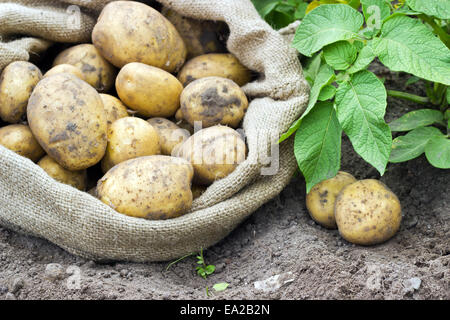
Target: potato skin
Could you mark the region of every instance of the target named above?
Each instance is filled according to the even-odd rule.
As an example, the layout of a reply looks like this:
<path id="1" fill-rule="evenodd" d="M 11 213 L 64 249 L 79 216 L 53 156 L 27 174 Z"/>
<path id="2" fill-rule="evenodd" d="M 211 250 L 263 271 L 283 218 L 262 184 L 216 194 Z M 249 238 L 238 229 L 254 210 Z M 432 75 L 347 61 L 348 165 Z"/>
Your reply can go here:
<path id="1" fill-rule="evenodd" d="M 326 228 L 333 229 L 337 228 L 334 212 L 334 207 L 336 198 L 341 190 L 346 186 L 357 181 L 352 175 L 346 172 L 339 171 L 335 177 L 321 182 L 315 185 L 306 196 L 306 206 L 311 217 L 315 221 Z"/>
<path id="2" fill-rule="evenodd" d="M 237 58 L 233 55 L 228 53 L 212 53 L 195 57 L 187 62 L 183 67 L 179 73 L 178 76 L 179 81 L 185 86 L 198 79 L 202 78 L 215 76 L 218 77 L 227 78 L 235 82 L 240 86 L 243 86 L 251 80 L 251 71 L 241 64 Z"/>
<path id="3" fill-rule="evenodd" d="M 210 185 L 215 181 L 225 177 L 235 170 L 238 165 L 245 160 L 246 154 L 246 146 L 239 133 L 233 129 L 225 126 L 218 125 L 198 131 L 181 145 L 175 149 L 176 156 L 183 158 L 190 162 L 193 166 L 194 170 L 194 183 L 201 185 Z"/>
<path id="4" fill-rule="evenodd" d="M 121 69 L 116 80 L 116 87 L 118 95 L 123 103 L 143 117 L 170 117 L 175 114 L 180 105 L 180 97 L 183 87 L 179 81 L 172 75 L 164 70 L 141 63 L 129 63 Z"/>
<path id="5" fill-rule="evenodd" d="M 25 114 L 28 101 L 34 88 L 42 78 L 42 74 L 38 67 L 37 67 L 31 63 L 23 61 L 17 61 L 9 64 L 3 71 L 0 76 L 0 116 L 5 122 L 14 123 L 18 123 Z"/>
<path id="6" fill-rule="evenodd" d="M 124 161 L 144 156 L 156 155 L 161 153 L 160 139 L 155 128 L 143 119 L 131 117 L 126 117 L 117 120 L 112 124 L 108 131 L 108 143 L 105 155 L 101 163 L 103 172 L 105 173 L 116 165 Z"/>
<path id="7" fill-rule="evenodd" d="M 248 100 L 245 94 L 239 86 L 231 80 L 218 77 L 207 77 L 195 81 L 189 84 L 183 91 L 180 98 L 182 116 L 186 121 L 192 125 L 199 120 L 204 128 L 220 124 L 232 127 L 237 128 L 242 120 L 248 107 Z"/>
<path id="8" fill-rule="evenodd" d="M 117 98 L 111 95 L 101 93 L 100 96 L 102 100 L 104 107 L 106 115 L 108 129 L 112 124 L 112 123 L 121 118 L 128 117 L 128 112 L 126 106 Z"/>
<path id="9" fill-rule="evenodd" d="M 0 128 L 0 145 L 11 150 L 24 157 L 28 158 L 34 162 L 36 162 L 46 154 L 35 138 L 31 130 L 27 125 L 19 124 L 13 124 L 15 125 L 10 125 Z"/>
<path id="10" fill-rule="evenodd" d="M 72 171 L 83 170 L 96 164 L 103 158 L 107 143 L 107 123 L 103 103 L 97 91 L 87 83 L 70 74 L 63 73 L 51 76 L 40 81 L 33 92 L 28 103 L 27 112 L 30 127 L 34 135 L 47 154 L 65 168 Z"/>
<path id="11" fill-rule="evenodd" d="M 186 129 L 182 129 L 170 120 L 163 118 L 156 117 L 148 119 L 147 122 L 153 126 L 157 131 L 160 139 L 161 147 L 161 153 L 165 155 L 172 155 L 172 151 L 176 146 L 181 144 L 190 137 L 190 133 Z"/>
<path id="12" fill-rule="evenodd" d="M 49 77 L 49 76 L 61 73 L 69 73 L 83 80 L 84 78 L 83 74 L 80 69 L 72 65 L 68 64 L 60 64 L 53 67 L 44 74 L 43 78 Z"/>
<path id="13" fill-rule="evenodd" d="M 102 54 L 102 55 L 114 65 L 120 68 L 131 62 L 140 62 L 163 69 L 169 72 L 177 72 L 185 62 L 187 52 L 185 44 L 175 28 L 165 17 L 151 7 L 141 3 L 130 1 L 115 1 L 106 5 L 100 15 L 92 33 L 92 40 L 94 45 Z"/>
<path id="14" fill-rule="evenodd" d="M 87 174 L 86 170 L 76 171 L 71 171 L 67 170 L 58 164 L 57 162 L 47 155 L 38 162 L 38 165 L 50 176 L 59 182 L 72 186 L 82 191 L 86 190 L 87 178 Z"/>
<path id="15" fill-rule="evenodd" d="M 192 204 L 191 182 L 193 175 L 193 170 L 191 165 L 183 159 L 159 155 L 131 159 L 121 163 L 112 169 L 98 182 L 97 189 L 98 196 L 101 201 L 110 206 L 118 212 L 126 215 L 154 220 L 160 220 L 178 217 L 188 212 Z"/>
<path id="16" fill-rule="evenodd" d="M 402 216 L 401 211 L 401 205 L 396 195 L 385 185 L 379 181 L 374 179 L 367 179 L 358 181 L 345 187 L 337 197 L 335 205 L 335 212 L 336 222 L 340 233 L 343 238 L 352 243 L 362 245 L 372 245 L 384 242 L 393 237 L 398 230 L 400 226 Z"/>
<path id="17" fill-rule="evenodd" d="M 115 67 L 108 62 L 92 44 L 80 44 L 62 51 L 56 58 L 53 65 L 56 66 L 62 64 L 69 64 L 75 66 L 81 71 L 82 75 L 81 79 L 85 81 L 95 88 L 98 92 L 107 92 L 113 87 L 117 71 Z"/>

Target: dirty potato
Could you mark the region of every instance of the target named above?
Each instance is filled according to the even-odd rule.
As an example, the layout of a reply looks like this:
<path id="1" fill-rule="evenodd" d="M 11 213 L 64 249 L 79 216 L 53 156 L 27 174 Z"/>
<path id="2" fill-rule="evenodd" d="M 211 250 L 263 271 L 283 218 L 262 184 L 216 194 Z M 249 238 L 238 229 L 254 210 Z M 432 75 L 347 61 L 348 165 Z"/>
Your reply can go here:
<path id="1" fill-rule="evenodd" d="M 66 184 L 83 191 L 86 189 L 87 175 L 86 170 L 74 171 L 70 171 L 66 169 L 61 166 L 54 160 L 50 156 L 46 156 L 40 160 L 38 164 L 48 175 L 57 181 Z"/>
<path id="2" fill-rule="evenodd" d="M 179 147 L 175 149 L 176 156 L 186 159 L 193 165 L 195 173 L 194 178 L 195 183 L 201 185 L 210 185 L 215 181 L 224 178 L 234 171 L 238 164 L 245 160 L 246 154 L 246 146 L 240 134 L 234 129 L 224 126 L 218 125 L 198 131 Z"/>
<path id="3" fill-rule="evenodd" d="M 104 107 L 106 115 L 108 129 L 112 124 L 112 123 L 121 118 L 128 117 L 128 112 L 126 106 L 117 98 L 108 94 L 100 94 Z"/>
<path id="4" fill-rule="evenodd" d="M 180 106 L 180 97 L 183 87 L 179 81 L 172 75 L 164 70 L 141 63 L 129 63 L 121 69 L 116 80 L 116 87 L 118 95 L 122 102 L 131 109 L 137 111 L 139 115 L 146 117 L 170 117 L 174 115 Z"/>
<path id="5" fill-rule="evenodd" d="M 117 72 L 116 68 L 109 63 L 92 44 L 80 44 L 62 51 L 56 58 L 53 65 L 56 66 L 62 64 L 67 64 L 75 66 L 81 71 L 83 80 L 87 82 L 99 92 L 108 92 L 113 86 Z"/>
<path id="6" fill-rule="evenodd" d="M 37 85 L 30 98 L 27 109 L 27 114 L 30 127 L 34 135 L 47 154 L 65 168 L 72 171 L 83 170 L 96 164 L 103 158 L 107 143 L 107 121 L 102 101 L 96 90 L 87 83 L 70 74 L 62 73 L 45 78 Z"/>
<path id="7" fill-rule="evenodd" d="M 0 116 L 5 122 L 14 123 L 18 123 L 25 114 L 28 101 L 33 90 L 36 85 L 42 78 L 42 74 L 38 67 L 37 67 L 31 63 L 23 61 L 17 61 L 10 64 L 3 70 L 0 76 Z"/>
<path id="8" fill-rule="evenodd" d="M 334 212 L 334 207 L 336 198 L 341 190 L 346 186 L 357 181 L 352 175 L 346 172 L 339 171 L 337 175 L 334 177 L 321 182 L 315 185 L 306 196 L 306 206 L 310 215 L 316 222 L 325 227 L 331 229 L 336 229 L 337 227 Z"/>
<path id="9" fill-rule="evenodd" d="M 147 120 L 157 131 L 160 139 L 161 147 L 161 153 L 165 155 L 171 155 L 174 148 L 182 143 L 189 138 L 190 134 L 187 130 L 181 128 L 171 121 L 164 118 L 160 118 L 152 118 Z"/>
<path id="10" fill-rule="evenodd" d="M 177 30 L 162 14 L 145 4 L 131 1 L 116 1 L 110 3 L 104 7 L 93 30 L 92 37 L 93 44 L 102 54 L 102 55 L 114 65 L 120 68 L 131 62 L 139 62 L 163 69 L 169 72 L 177 72 L 185 62 L 187 52 L 185 45 Z"/>
<path id="11" fill-rule="evenodd" d="M 207 77 L 195 81 L 189 84 L 183 91 L 180 98 L 182 117 L 193 126 L 195 122 L 201 122 L 204 128 L 213 126 L 219 124 L 226 125 L 235 128 L 240 124 L 248 107 L 248 100 L 245 94 L 239 86 L 231 80 L 218 77 Z"/>
<path id="12" fill-rule="evenodd" d="M 121 163 L 113 168 L 98 182 L 97 193 L 100 200 L 120 213 L 131 216 L 155 220 L 175 218 L 188 212 L 192 204 L 191 182 L 193 175 L 193 170 L 191 165 L 183 159 L 166 156 L 156 155 L 129 160 Z"/>
<path id="13" fill-rule="evenodd" d="M 38 161 L 38 160 L 46 154 L 33 135 L 32 132 L 28 126 L 20 124 L 13 124 L 0 128 L 0 144 L 6 148 L 11 150 L 24 157 L 28 158 L 34 162 Z"/>
<path id="14" fill-rule="evenodd" d="M 105 155 L 101 164 L 103 172 L 105 173 L 116 165 L 127 160 L 145 156 L 155 155 L 161 153 L 160 139 L 157 130 L 151 125 L 143 119 L 131 117 L 127 117 L 116 120 L 111 126 L 108 131 L 108 143 Z"/>
<path id="15" fill-rule="evenodd" d="M 393 237 L 400 227 L 401 219 L 401 205 L 396 195 L 385 185 L 379 181 L 374 179 L 367 179 L 358 181 L 345 187 L 339 194 L 336 200 L 335 207 L 335 216 L 340 235 L 349 242 L 362 245 L 372 245 L 384 242 Z"/>
<path id="16" fill-rule="evenodd" d="M 80 69 L 72 65 L 68 64 L 61 64 L 53 67 L 44 74 L 43 78 L 49 77 L 49 76 L 61 73 L 68 73 L 73 75 L 79 78 L 80 79 L 84 80 L 84 78 L 83 74 Z"/>
<path id="17" fill-rule="evenodd" d="M 251 80 L 251 71 L 242 65 L 234 55 L 225 53 L 212 53 L 195 57 L 186 63 L 178 74 L 178 78 L 183 85 L 186 86 L 190 83 L 198 79 L 202 78 L 215 76 L 216 77 L 228 78 L 236 83 L 240 86 L 243 86 Z"/>

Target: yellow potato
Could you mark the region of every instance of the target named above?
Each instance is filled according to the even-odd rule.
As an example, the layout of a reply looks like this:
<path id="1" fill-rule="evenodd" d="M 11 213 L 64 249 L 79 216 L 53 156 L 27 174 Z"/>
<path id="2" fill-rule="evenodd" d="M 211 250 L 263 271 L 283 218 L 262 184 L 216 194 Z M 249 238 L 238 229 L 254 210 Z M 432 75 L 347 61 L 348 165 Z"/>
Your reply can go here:
<path id="1" fill-rule="evenodd" d="M 27 111 L 28 121 L 33 134 L 49 156 L 66 169 L 73 171 L 83 170 L 96 164 L 103 158 L 107 143 L 107 122 L 103 104 L 101 98 L 95 89 L 85 82 L 70 74 L 62 73 L 45 78 L 38 83 L 29 100 Z"/>
<path id="2" fill-rule="evenodd" d="M 170 117 L 174 115 L 180 106 L 180 97 L 183 87 L 179 81 L 172 75 L 164 70 L 140 63 L 130 63 L 123 67 L 119 73 L 116 80 L 116 87 L 118 95 L 123 103 L 131 109 L 137 111 L 140 116 L 147 117 Z"/>
<path id="3" fill-rule="evenodd" d="M 43 78 L 49 77 L 49 76 L 61 73 L 69 73 L 79 78 L 80 79 L 84 80 L 84 78 L 83 74 L 80 69 L 72 65 L 68 64 L 61 64 L 53 67 L 44 74 Z"/>
<path id="4" fill-rule="evenodd" d="M 246 159 L 246 145 L 239 133 L 233 129 L 225 126 L 218 125 L 198 131 L 181 145 L 175 149 L 176 156 L 186 159 L 193 165 L 195 173 L 194 178 L 194 183 L 202 185 L 208 185 L 227 176 L 234 171 L 237 166 Z"/>
<path id="5" fill-rule="evenodd" d="M 87 178 L 87 174 L 86 170 L 76 171 L 70 171 L 62 167 L 55 161 L 49 156 L 46 156 L 40 160 L 38 164 L 46 173 L 57 181 L 65 184 L 70 185 L 82 191 L 86 189 Z"/>
<path id="6" fill-rule="evenodd" d="M 236 129 L 242 120 L 248 107 L 248 100 L 245 94 L 239 86 L 231 80 L 218 77 L 207 77 L 195 81 L 189 84 L 183 91 L 180 98 L 182 117 L 193 126 L 197 122 L 201 122 L 203 128 L 214 126 L 218 124 L 227 125 Z"/>
<path id="7" fill-rule="evenodd" d="M 0 128 L 0 145 L 11 150 L 24 157 L 28 158 L 34 162 L 38 161 L 38 160 L 46 154 L 33 135 L 29 127 L 25 125 L 19 124 L 10 125 Z"/>
<path id="8" fill-rule="evenodd" d="M 400 202 L 395 194 L 385 185 L 379 181 L 374 179 L 367 179 L 358 181 L 345 187 L 337 197 L 335 205 L 335 216 L 340 235 L 346 240 L 355 244 L 366 245 L 372 245 L 384 242 L 393 237 L 400 227 L 402 215 Z"/>
<path id="9" fill-rule="evenodd" d="M 25 114 L 28 101 L 33 90 L 36 85 L 42 78 L 42 73 L 36 66 L 31 63 L 23 61 L 17 61 L 10 64 L 4 69 L 0 76 L 0 118 L 9 123 L 18 123 Z"/>
<path id="10" fill-rule="evenodd" d="M 161 12 L 175 27 L 184 41 L 186 45 L 188 55 L 188 59 L 201 55 L 209 53 L 214 53 L 225 52 L 226 49 L 219 38 L 219 33 L 224 27 L 224 23 L 220 22 L 209 21 L 192 19 L 187 17 L 182 16 L 173 10 L 164 7 Z"/>
<path id="11" fill-rule="evenodd" d="M 217 77 L 227 78 L 237 83 L 239 86 L 243 86 L 251 80 L 251 71 L 242 65 L 236 57 L 231 54 L 221 53 L 212 53 L 195 57 L 187 62 L 179 73 L 178 76 L 179 81 L 185 86 L 194 81 L 201 78 L 216 76 Z"/>
<path id="12" fill-rule="evenodd" d="M 184 159 L 158 155 L 129 160 L 121 163 L 113 168 L 98 182 L 97 189 L 98 196 L 101 201 L 110 206 L 118 212 L 130 216 L 158 220 L 174 218 L 182 215 L 188 212 L 192 204 L 191 182 L 193 175 L 192 166 Z"/>
<path id="13" fill-rule="evenodd" d="M 306 196 L 306 206 L 312 219 L 324 227 L 331 229 L 336 229 L 337 227 L 334 212 L 334 207 L 336 198 L 341 190 L 346 186 L 357 181 L 351 174 L 341 171 L 339 171 L 337 175 L 334 177 L 321 182 L 315 185 Z"/>
<path id="14" fill-rule="evenodd" d="M 120 68 L 129 63 L 134 62 L 139 62 L 163 69 L 169 72 L 177 72 L 185 62 L 187 52 L 185 44 L 175 28 L 165 17 L 151 7 L 144 4 L 132 1 L 115 1 L 106 5 L 101 13 L 97 23 L 93 29 L 92 38 L 93 43 L 106 59 L 116 66 Z"/>
<path id="15" fill-rule="evenodd" d="M 147 120 L 157 131 L 160 139 L 161 147 L 161 153 L 165 155 L 171 155 L 174 148 L 182 143 L 189 138 L 190 134 L 187 130 L 181 128 L 171 121 L 164 118 L 152 118 Z"/>
<path id="16" fill-rule="evenodd" d="M 126 106 L 117 98 L 108 94 L 100 94 L 104 107 L 106 114 L 108 129 L 112 124 L 112 123 L 121 118 L 128 117 L 128 112 Z"/>
<path id="17" fill-rule="evenodd" d="M 54 66 L 62 64 L 67 64 L 75 66 L 81 71 L 83 80 L 87 82 L 99 92 L 107 92 L 113 87 L 117 71 L 101 54 L 92 44 L 80 44 L 65 50 L 57 56 L 54 62 Z"/>
<path id="18" fill-rule="evenodd" d="M 143 119 L 131 117 L 127 117 L 116 120 L 108 130 L 108 143 L 105 155 L 101 163 L 103 172 L 105 173 L 116 165 L 127 160 L 145 156 L 155 155 L 161 153 L 160 139 L 157 130 L 151 125 Z"/>

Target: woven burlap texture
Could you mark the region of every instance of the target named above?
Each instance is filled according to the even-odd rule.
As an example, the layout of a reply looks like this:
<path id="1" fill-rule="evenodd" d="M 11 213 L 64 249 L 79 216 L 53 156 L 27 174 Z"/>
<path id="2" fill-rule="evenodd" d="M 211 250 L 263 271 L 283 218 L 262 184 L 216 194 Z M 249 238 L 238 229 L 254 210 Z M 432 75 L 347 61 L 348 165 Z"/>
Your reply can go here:
<path id="1" fill-rule="evenodd" d="M 225 21 L 231 31 L 226 47 L 246 66 L 261 75 L 259 79 L 242 88 L 252 99 L 243 123 L 249 151 L 247 159 L 229 176 L 216 182 L 199 198 L 194 203 L 191 212 L 179 218 L 162 221 L 152 221 L 129 217 L 118 213 L 88 194 L 54 181 L 39 167 L 32 162 L 0 146 L 0 224 L 12 229 L 46 239 L 74 254 L 94 260 L 153 261 L 167 261 L 212 245 L 223 239 L 255 210 L 280 193 L 289 182 L 296 169 L 292 138 L 279 146 L 279 156 L 273 147 L 278 138 L 305 109 L 308 99 L 309 87 L 302 74 L 302 69 L 296 52 L 283 37 L 262 20 L 249 0 L 159 0 L 165 5 L 187 16 L 200 19 Z M 41 32 L 40 36 L 52 41 L 76 42 L 88 40 L 93 23 L 92 18 L 107 1 L 103 0 L 53 1 L 22 1 L 15 2 L 14 6 L 23 6 L 14 14 L 35 21 L 28 26 L 18 26 L 15 19 L 7 20 L 6 30 L 18 30 L 27 35 L 36 35 L 36 29 L 48 30 L 51 34 Z M 73 29 L 65 33 L 65 23 L 54 25 L 61 20 L 43 21 L 41 16 L 35 17 L 32 11 L 37 7 L 52 16 L 74 2 L 79 5 L 88 2 L 90 11 L 83 20 L 82 31 L 74 37 Z M 267 167 L 267 156 L 273 156 L 272 166 L 279 168 L 274 175 L 261 175 L 262 168 Z M 0 16 L 5 16 L 2 5 L 11 6 L 0 2 Z M 0 62 L 3 57 L 4 51 L 0 51 Z M 18 59 L 27 59 L 25 54 Z"/>

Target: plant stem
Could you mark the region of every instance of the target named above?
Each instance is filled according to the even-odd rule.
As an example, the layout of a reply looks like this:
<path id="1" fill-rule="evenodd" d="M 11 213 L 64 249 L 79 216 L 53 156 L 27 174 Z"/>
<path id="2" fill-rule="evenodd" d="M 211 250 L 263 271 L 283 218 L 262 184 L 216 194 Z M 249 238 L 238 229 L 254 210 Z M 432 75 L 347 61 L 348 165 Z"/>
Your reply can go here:
<path id="1" fill-rule="evenodd" d="M 387 90 L 387 94 L 392 97 L 399 98 L 407 100 L 421 104 L 426 104 L 430 103 L 430 102 L 429 98 L 425 97 L 423 97 L 408 93 L 394 90 Z"/>

